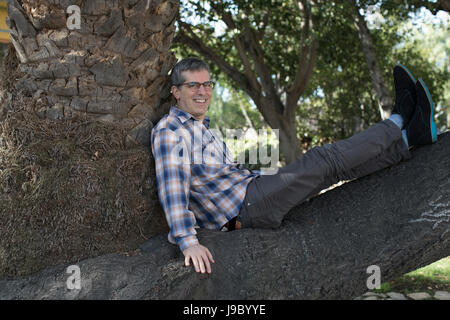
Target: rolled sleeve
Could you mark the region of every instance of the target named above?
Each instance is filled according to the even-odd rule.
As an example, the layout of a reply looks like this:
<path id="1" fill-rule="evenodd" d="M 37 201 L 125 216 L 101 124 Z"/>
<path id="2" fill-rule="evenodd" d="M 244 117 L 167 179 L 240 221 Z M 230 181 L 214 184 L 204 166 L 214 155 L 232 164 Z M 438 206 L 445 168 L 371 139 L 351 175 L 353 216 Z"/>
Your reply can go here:
<path id="1" fill-rule="evenodd" d="M 196 245 L 199 243 L 197 237 L 195 236 L 187 236 L 185 237 L 176 239 L 176 243 L 179 247 L 181 251 L 183 251 L 189 247 Z"/>

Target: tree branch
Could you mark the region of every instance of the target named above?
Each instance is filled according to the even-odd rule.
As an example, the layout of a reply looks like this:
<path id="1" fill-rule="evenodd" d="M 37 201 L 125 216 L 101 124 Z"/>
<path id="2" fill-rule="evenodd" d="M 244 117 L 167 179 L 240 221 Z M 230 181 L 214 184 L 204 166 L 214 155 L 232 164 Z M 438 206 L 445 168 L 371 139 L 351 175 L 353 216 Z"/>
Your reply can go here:
<path id="1" fill-rule="evenodd" d="M 243 33 L 245 41 L 248 45 L 248 52 L 252 58 L 255 70 L 257 74 L 261 80 L 261 84 L 264 91 L 265 95 L 271 102 L 272 108 L 280 115 L 282 115 L 284 111 L 284 106 L 280 99 L 280 98 L 275 87 L 274 81 L 273 81 L 270 70 L 268 69 L 264 59 L 264 53 L 258 40 L 257 39 L 258 37 L 254 31 L 251 27 L 249 21 L 246 19 L 243 26 Z"/>
<path id="2" fill-rule="evenodd" d="M 302 29 L 300 44 L 300 56 L 298 64 L 297 71 L 292 84 L 287 91 L 286 113 L 290 116 L 294 114 L 299 99 L 303 92 L 306 88 L 309 80 L 312 75 L 314 69 L 318 46 L 318 41 L 311 35 L 313 26 L 313 22 L 310 10 L 305 0 L 299 3 L 304 14 L 304 23 Z"/>
<path id="3" fill-rule="evenodd" d="M 258 42 L 258 36 L 251 28 L 247 19 L 242 28 L 241 35 L 234 38 L 235 43 L 239 56 L 244 67 L 245 73 L 249 82 L 258 94 L 258 100 L 254 100 L 259 110 L 268 121 L 274 123 L 279 123 L 279 117 L 283 111 L 283 105 L 277 93 L 273 82 L 264 62 L 264 54 Z M 234 20 L 231 14 L 225 10 L 223 5 L 215 2 L 211 2 L 211 6 L 216 13 L 224 22 L 227 26 L 229 30 L 234 30 L 238 29 Z M 253 63 L 253 68 L 249 58 L 247 52 L 251 56 Z M 259 78 L 259 82 L 256 76 L 256 74 Z"/>
<path id="4" fill-rule="evenodd" d="M 349 0 L 354 11 L 354 24 L 358 32 L 360 40 L 362 51 L 366 61 L 370 76 L 372 85 L 378 99 L 381 116 L 382 119 L 386 119 L 390 116 L 393 106 L 393 100 L 386 85 L 380 68 L 378 63 L 369 29 L 363 16 L 359 12 L 359 8 L 355 0 Z"/>
<path id="5" fill-rule="evenodd" d="M 240 58 L 243 65 L 245 74 L 254 91 L 257 92 L 261 95 L 261 86 L 256 77 L 246 53 L 245 47 L 245 43 L 241 35 L 234 38 L 234 42 Z M 211 6 L 215 11 L 221 18 L 227 26 L 230 31 L 237 30 L 236 25 L 230 13 L 223 10 L 223 8 L 216 5 L 216 4 L 212 3 Z"/>
<path id="6" fill-rule="evenodd" d="M 250 79 L 236 68 L 232 66 L 224 59 L 220 56 L 211 48 L 205 45 L 201 39 L 197 36 L 195 34 L 189 24 L 187 24 L 179 20 L 179 31 L 173 41 L 176 42 L 185 44 L 207 59 L 213 62 L 243 90 L 250 96 L 255 103 L 258 109 L 269 124 L 269 125 L 277 127 L 279 123 L 277 115 L 270 107 L 267 97 L 265 97 L 261 94 L 261 90 L 259 84 L 255 86 Z M 186 35 L 185 29 L 191 35 Z"/>
<path id="7" fill-rule="evenodd" d="M 201 39 L 194 33 L 189 24 L 187 24 L 179 20 L 178 22 L 180 27 L 178 33 L 173 41 L 175 42 L 182 43 L 188 46 L 192 49 L 196 51 L 207 59 L 213 62 L 228 76 L 249 95 L 257 100 L 257 88 L 254 87 L 247 77 L 243 74 L 236 68 L 232 66 L 224 59 L 220 56 L 211 48 L 205 45 Z M 190 36 L 187 35 L 184 29 L 189 32 Z"/>
<path id="8" fill-rule="evenodd" d="M 437 5 L 437 9 L 439 10 L 443 10 L 449 12 L 450 12 L 450 0 L 438 0 Z"/>
<path id="9" fill-rule="evenodd" d="M 271 77 L 271 74 L 265 64 L 263 51 L 257 39 L 262 36 L 253 31 L 248 20 L 244 18 L 241 35 L 234 39 L 240 58 L 250 82 L 255 86 L 257 85 L 261 95 L 261 86 L 264 91 L 264 99 L 267 100 L 266 106 L 271 106 L 277 113 L 281 115 L 284 107 L 278 95 Z M 238 29 L 230 13 L 225 10 L 223 5 L 215 2 L 211 2 L 211 6 L 213 9 L 221 18 L 230 30 Z M 247 53 L 251 56 L 253 63 L 253 68 L 251 67 L 251 63 L 248 58 Z M 255 71 L 260 80 L 259 82 L 255 75 Z"/>
<path id="10" fill-rule="evenodd" d="M 185 267 L 182 255 L 177 247 L 168 243 L 166 233 L 150 239 L 131 255 L 110 254 L 47 268 L 30 276 L 0 279 L 0 299 L 251 299 L 353 299 L 367 291 L 368 267 L 374 265 L 380 267 L 382 282 L 389 281 L 447 256 L 450 249 L 450 174 L 450 133 L 440 135 L 436 144 L 414 149 L 412 159 L 363 178 L 345 184 L 296 207 L 288 214 L 280 228 L 274 230 L 256 229 L 243 229 L 231 232 L 200 230 L 198 234 L 200 240 L 212 253 L 215 260 L 210 275 L 196 274 L 192 268 Z M 65 269 L 72 264 L 79 266 L 81 275 L 81 290 L 68 290 L 67 283 L 70 276 Z"/>

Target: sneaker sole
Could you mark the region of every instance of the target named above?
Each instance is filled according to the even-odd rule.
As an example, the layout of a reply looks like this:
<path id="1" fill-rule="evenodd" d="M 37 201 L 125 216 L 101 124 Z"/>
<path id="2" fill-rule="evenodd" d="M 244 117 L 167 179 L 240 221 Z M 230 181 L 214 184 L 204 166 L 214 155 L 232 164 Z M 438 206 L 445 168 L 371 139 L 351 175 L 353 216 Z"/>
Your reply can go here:
<path id="1" fill-rule="evenodd" d="M 424 82 L 420 77 L 419 80 L 418 80 L 422 86 L 425 90 L 427 97 L 431 107 L 430 120 L 429 118 L 431 131 L 432 137 L 432 141 L 433 143 L 437 141 L 437 132 L 436 125 L 434 121 L 434 103 L 429 92 L 428 88 Z"/>

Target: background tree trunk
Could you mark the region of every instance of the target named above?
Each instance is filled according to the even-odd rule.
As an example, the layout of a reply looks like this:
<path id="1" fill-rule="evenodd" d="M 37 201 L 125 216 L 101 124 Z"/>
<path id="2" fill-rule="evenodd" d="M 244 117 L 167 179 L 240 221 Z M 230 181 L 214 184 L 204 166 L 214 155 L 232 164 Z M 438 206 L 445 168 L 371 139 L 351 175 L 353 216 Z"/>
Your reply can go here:
<path id="1" fill-rule="evenodd" d="M 428 9 L 429 10 L 434 14 L 435 14 L 440 10 L 450 12 L 450 0 L 439 0 L 437 1 L 432 1 L 434 2 L 427 1 L 423 1 L 423 3 L 420 3 L 419 1 L 419 6 L 421 5 Z"/>
<path id="2" fill-rule="evenodd" d="M 113 254 L 73 263 L 81 268 L 81 290 L 68 290 L 66 284 L 69 276 L 66 272 L 67 264 L 53 267 L 28 277 L 0 280 L 0 299 L 288 299 L 352 299 L 367 291 L 368 267 L 374 265 L 380 267 L 382 283 L 448 256 L 450 252 L 450 133 L 440 135 L 436 144 L 414 149 L 412 159 L 358 180 L 344 184 L 294 208 L 285 219 L 281 227 L 275 230 L 245 229 L 232 232 L 199 231 L 200 242 L 210 249 L 215 259 L 211 275 L 201 275 L 184 266 L 184 261 L 177 247 L 168 243 L 165 234 L 151 239 L 137 250 L 126 254 Z"/>
<path id="3" fill-rule="evenodd" d="M 177 0 L 68 0 L 60 1 L 38 0 L 9 0 L 8 5 L 9 24 L 14 49 L 4 60 L 0 108 L 0 274 L 23 275 L 58 263 L 127 250 L 135 247 L 152 236 L 167 231 L 167 226 L 157 196 L 153 161 L 149 149 L 150 131 L 154 123 L 168 110 L 170 93 L 165 85 L 168 73 L 175 61 L 174 54 L 168 51 L 175 31 L 174 23 L 179 4 Z M 80 29 L 68 29 L 66 9 L 70 5 L 77 5 L 81 10 Z"/>
<path id="4" fill-rule="evenodd" d="M 440 10 L 444 10 L 445 11 L 450 12 L 450 0 L 439 0 L 438 2 L 437 0 L 438 6 L 438 7 Z"/>
<path id="5" fill-rule="evenodd" d="M 239 57 L 238 63 L 242 64 L 243 70 L 235 63 L 231 62 L 213 47 L 207 45 L 197 34 L 197 30 L 190 24 L 178 19 L 179 30 L 173 42 L 184 44 L 197 52 L 207 60 L 214 64 L 242 90 L 251 98 L 262 115 L 266 123 L 273 129 L 280 130 L 280 144 L 281 150 L 287 164 L 293 162 L 302 155 L 301 145 L 297 135 L 297 130 L 295 120 L 296 110 L 300 98 L 305 91 L 312 76 L 316 61 L 318 48 L 318 41 L 313 34 L 314 24 L 314 18 L 311 12 L 311 4 L 303 0 L 298 2 L 299 10 L 302 17 L 300 36 L 297 49 L 298 59 L 292 81 L 286 88 L 277 88 L 262 42 L 265 30 L 258 30 L 247 18 L 242 22 L 238 23 L 236 19 L 221 1 L 211 1 L 210 5 L 212 9 L 227 27 L 227 32 L 239 31 L 234 38 L 234 45 Z M 281 94 L 285 94 L 286 98 L 282 99 Z"/>
<path id="6" fill-rule="evenodd" d="M 380 114 L 382 120 L 389 118 L 393 109 L 394 103 L 382 75 L 377 59 L 371 36 L 364 17 L 359 12 L 359 8 L 356 3 L 352 0 L 352 5 L 354 6 L 355 16 L 355 26 L 358 30 L 362 51 L 365 58 L 373 88 L 379 103 Z"/>
<path id="7" fill-rule="evenodd" d="M 279 128 L 280 142 L 280 146 L 283 151 L 286 160 L 286 164 L 293 162 L 301 157 L 302 153 L 300 145 L 300 141 L 297 136 L 297 129 L 295 120 L 295 116 L 292 118 L 288 118 L 280 119 L 279 122 L 282 123 L 278 126 L 271 128 Z"/>

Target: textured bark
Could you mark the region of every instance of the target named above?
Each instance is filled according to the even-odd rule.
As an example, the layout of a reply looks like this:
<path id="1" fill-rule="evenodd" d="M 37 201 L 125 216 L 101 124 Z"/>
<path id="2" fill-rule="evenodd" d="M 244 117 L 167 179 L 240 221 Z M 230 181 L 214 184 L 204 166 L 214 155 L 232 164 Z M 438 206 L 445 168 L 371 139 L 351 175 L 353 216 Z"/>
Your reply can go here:
<path id="1" fill-rule="evenodd" d="M 36 111 L 50 119 L 68 119 L 86 114 L 95 119 L 119 122 L 129 128 L 127 139 L 128 144 L 133 145 L 137 143 L 148 144 L 148 137 L 152 124 L 168 109 L 168 105 L 160 107 L 161 99 L 169 98 L 169 90 L 162 90 L 169 70 L 173 66 L 175 58 L 169 50 L 175 29 L 174 24 L 179 4 L 177 0 L 114 0 L 110 1 L 98 0 L 62 0 L 58 1 L 40 0 L 8 1 L 9 26 L 11 30 L 11 39 L 21 63 L 20 67 L 24 75 L 17 83 L 16 88 L 38 99 L 43 95 L 47 101 L 47 105 Z M 66 24 L 70 15 L 65 13 L 69 5 L 78 5 L 81 10 L 81 29 L 70 30 Z"/>
<path id="2" fill-rule="evenodd" d="M 81 290 L 68 290 L 66 284 L 69 276 L 66 272 L 67 264 L 53 267 L 28 277 L 0 280 L 0 299 L 333 299 L 354 298 L 367 290 L 367 268 L 372 265 L 380 266 L 382 282 L 387 281 L 435 261 L 450 254 L 450 132 L 440 136 L 437 144 L 414 149 L 412 159 L 364 178 L 347 183 L 294 208 L 288 215 L 280 228 L 275 230 L 245 229 L 227 233 L 200 230 L 199 241 L 210 249 L 216 261 L 211 275 L 196 274 L 192 269 L 184 267 L 181 254 L 176 247 L 167 243 L 165 234 L 152 238 L 133 253 L 107 255 L 74 263 L 81 268 Z"/>
<path id="3" fill-rule="evenodd" d="M 168 110 L 170 93 L 165 84 L 168 72 L 176 60 L 169 49 L 175 29 L 174 23 L 179 3 L 174 0 L 8 0 L 9 22 L 13 46 L 3 60 L 0 94 L 0 275 L 26 275 L 48 266 L 119 251 L 132 249 L 150 237 L 161 233 L 167 226 L 157 198 L 154 165 L 149 147 L 151 125 Z M 70 30 L 68 23 L 74 16 L 65 11 L 72 4 L 80 7 L 80 29 Z"/>

